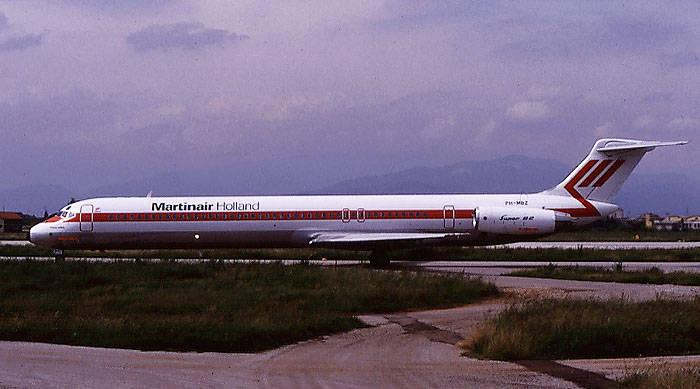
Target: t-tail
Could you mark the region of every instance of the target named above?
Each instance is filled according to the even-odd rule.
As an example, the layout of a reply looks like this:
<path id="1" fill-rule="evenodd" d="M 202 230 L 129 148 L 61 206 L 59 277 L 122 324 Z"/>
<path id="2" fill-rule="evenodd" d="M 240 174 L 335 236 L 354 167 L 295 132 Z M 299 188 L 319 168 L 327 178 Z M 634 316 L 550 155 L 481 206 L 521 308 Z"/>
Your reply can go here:
<path id="1" fill-rule="evenodd" d="M 588 156 L 559 184 L 555 187 L 540 193 L 550 195 L 572 196 L 582 204 L 584 208 L 560 209 L 574 217 L 596 216 L 598 212 L 591 202 L 597 202 L 610 203 L 638 163 L 646 153 L 662 146 L 685 145 L 687 141 L 666 142 L 662 141 L 645 141 L 625 139 L 601 139 L 596 142 Z"/>

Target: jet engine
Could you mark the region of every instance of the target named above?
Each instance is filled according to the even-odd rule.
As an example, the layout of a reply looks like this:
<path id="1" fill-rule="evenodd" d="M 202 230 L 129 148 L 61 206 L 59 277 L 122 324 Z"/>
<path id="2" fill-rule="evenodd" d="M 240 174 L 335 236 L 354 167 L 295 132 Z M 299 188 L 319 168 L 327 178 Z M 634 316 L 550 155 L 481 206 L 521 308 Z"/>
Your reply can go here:
<path id="1" fill-rule="evenodd" d="M 555 229 L 555 211 L 537 208 L 515 207 L 477 207 L 474 212 L 473 223 L 475 230 L 482 232 L 512 235 L 534 235 L 552 233 Z"/>

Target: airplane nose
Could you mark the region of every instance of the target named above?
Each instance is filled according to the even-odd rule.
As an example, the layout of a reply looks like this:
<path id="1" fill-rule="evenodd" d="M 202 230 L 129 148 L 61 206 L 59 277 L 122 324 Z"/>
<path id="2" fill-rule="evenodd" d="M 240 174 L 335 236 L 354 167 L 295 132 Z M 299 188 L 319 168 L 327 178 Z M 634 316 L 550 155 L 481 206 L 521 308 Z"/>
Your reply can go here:
<path id="1" fill-rule="evenodd" d="M 39 223 L 30 229 L 29 235 L 29 239 L 32 244 L 43 246 L 47 239 L 49 234 L 43 223 Z"/>
<path id="2" fill-rule="evenodd" d="M 37 226 L 35 226 L 31 228 L 28 234 L 29 241 L 34 244 L 37 244 L 37 240 L 36 242 L 37 236 Z"/>

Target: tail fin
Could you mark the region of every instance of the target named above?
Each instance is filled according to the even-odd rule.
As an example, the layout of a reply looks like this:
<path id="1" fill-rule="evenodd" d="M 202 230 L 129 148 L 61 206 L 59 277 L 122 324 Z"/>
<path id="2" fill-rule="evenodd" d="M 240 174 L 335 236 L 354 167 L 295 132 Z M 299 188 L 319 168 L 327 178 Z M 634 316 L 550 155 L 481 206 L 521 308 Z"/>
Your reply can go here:
<path id="1" fill-rule="evenodd" d="M 641 159 L 646 153 L 662 146 L 682 145 L 688 143 L 687 141 L 666 142 L 658 141 L 645 141 L 622 139 L 601 139 L 596 142 L 588 156 L 557 186 L 543 192 L 544 194 L 563 195 L 570 195 L 578 199 L 591 200 L 595 201 L 610 202 Z"/>

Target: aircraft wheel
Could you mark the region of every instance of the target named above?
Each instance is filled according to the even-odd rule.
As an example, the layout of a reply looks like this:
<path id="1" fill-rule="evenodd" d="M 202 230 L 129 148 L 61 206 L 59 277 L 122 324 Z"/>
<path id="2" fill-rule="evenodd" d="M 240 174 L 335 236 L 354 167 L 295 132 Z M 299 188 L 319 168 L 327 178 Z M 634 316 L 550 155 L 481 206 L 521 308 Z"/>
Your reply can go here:
<path id="1" fill-rule="evenodd" d="M 374 250 L 376 251 L 372 251 L 369 257 L 370 265 L 371 267 L 380 268 L 385 268 L 389 266 L 390 262 L 387 253 L 384 251 L 378 251 Z"/>

